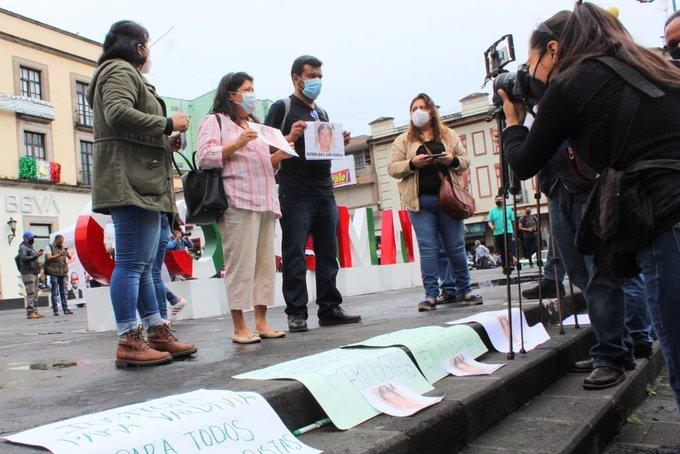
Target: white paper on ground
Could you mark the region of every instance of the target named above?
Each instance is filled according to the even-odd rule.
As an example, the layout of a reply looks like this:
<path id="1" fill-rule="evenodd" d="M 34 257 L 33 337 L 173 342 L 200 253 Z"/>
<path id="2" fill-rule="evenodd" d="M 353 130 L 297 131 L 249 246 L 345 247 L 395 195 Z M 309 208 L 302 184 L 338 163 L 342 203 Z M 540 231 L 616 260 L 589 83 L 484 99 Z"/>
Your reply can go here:
<path id="1" fill-rule="evenodd" d="M 492 364 L 487 364 L 476 361 L 474 356 L 464 351 L 446 360 L 441 363 L 446 371 L 455 376 L 489 375 L 507 364 L 508 363 Z"/>
<path id="2" fill-rule="evenodd" d="M 249 127 L 257 132 L 260 138 L 269 145 L 281 150 L 290 155 L 297 157 L 299 156 L 293 148 L 292 148 L 279 129 L 256 123 L 252 122 L 247 122 Z"/>
<path id="3" fill-rule="evenodd" d="M 429 397 L 420 395 L 405 385 L 399 379 L 393 379 L 382 384 L 364 389 L 361 393 L 375 409 L 390 415 L 400 417 L 410 416 L 423 409 L 442 401 L 445 395 Z"/>
<path id="4" fill-rule="evenodd" d="M 509 339 L 510 325 L 508 321 L 508 310 L 501 310 L 499 311 L 481 312 L 459 320 L 447 322 L 447 324 L 454 325 L 476 322 L 483 326 L 494 348 L 500 352 L 509 352 Z M 526 321 L 527 320 L 522 313 L 521 321 L 524 332 L 524 347 L 527 352 L 550 339 L 550 337 L 542 323 L 538 323 L 530 327 Z M 519 351 L 521 347 L 520 322 L 520 312 L 518 308 L 512 308 L 512 315 L 513 351 Z"/>
<path id="5" fill-rule="evenodd" d="M 579 325 L 585 325 L 590 324 L 589 314 L 578 314 L 578 319 Z M 563 320 L 563 325 L 566 326 L 574 326 L 576 321 L 574 315 L 571 315 Z"/>
<path id="6" fill-rule="evenodd" d="M 105 453 L 216 453 L 235 452 L 244 453 L 277 452 L 316 453 L 322 452 L 305 445 L 291 434 L 266 400 L 257 393 L 202 389 L 78 417 L 34 428 L 5 438 L 11 442 L 44 447 L 56 454 Z"/>

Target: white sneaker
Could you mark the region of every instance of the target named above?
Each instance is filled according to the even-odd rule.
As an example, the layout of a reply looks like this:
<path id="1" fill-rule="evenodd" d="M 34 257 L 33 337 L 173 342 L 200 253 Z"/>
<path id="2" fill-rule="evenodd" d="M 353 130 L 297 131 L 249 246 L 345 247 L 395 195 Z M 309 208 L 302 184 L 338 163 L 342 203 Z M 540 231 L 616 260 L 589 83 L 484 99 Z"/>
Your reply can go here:
<path id="1" fill-rule="evenodd" d="M 170 321 L 175 321 L 177 318 L 178 314 L 182 311 L 186 304 L 186 303 L 184 299 L 180 297 L 178 303 L 174 305 L 171 306 L 170 317 Z"/>

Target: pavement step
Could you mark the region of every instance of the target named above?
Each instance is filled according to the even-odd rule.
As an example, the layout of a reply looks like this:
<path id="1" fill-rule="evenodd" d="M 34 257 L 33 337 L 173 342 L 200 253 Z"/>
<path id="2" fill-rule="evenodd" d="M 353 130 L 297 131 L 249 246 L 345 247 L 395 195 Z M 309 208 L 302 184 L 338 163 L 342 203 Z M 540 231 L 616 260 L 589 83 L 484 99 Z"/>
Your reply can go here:
<path id="1" fill-rule="evenodd" d="M 480 359 L 489 363 L 508 362 L 506 366 L 489 376 L 477 377 L 447 377 L 436 383 L 434 393 L 446 393 L 446 398 L 440 403 L 409 418 L 396 418 L 386 415 L 380 415 L 352 429 L 342 432 L 329 427 L 303 435 L 301 439 L 310 445 L 329 453 L 445 453 L 456 452 L 477 436 L 520 408 L 527 402 L 548 388 L 566 374 L 571 363 L 585 355 L 595 339 L 589 328 L 575 329 L 571 327 L 562 335 L 558 334 L 559 329 L 553 326 L 548 328 L 551 338 L 547 343 L 526 354 L 517 354 L 514 360 L 508 361 L 505 353 L 489 352 Z"/>
<path id="2" fill-rule="evenodd" d="M 659 349 L 655 348 L 653 356 L 649 359 L 636 360 L 637 367 L 634 371 L 626 373 L 626 380 L 618 386 L 598 391 L 587 391 L 582 388 L 582 382 L 586 375 L 571 372 L 497 424 L 469 443 L 463 453 L 581 453 L 598 453 L 603 451 L 625 422 L 630 413 L 646 396 L 647 386 L 654 383 L 663 366 L 663 359 Z"/>

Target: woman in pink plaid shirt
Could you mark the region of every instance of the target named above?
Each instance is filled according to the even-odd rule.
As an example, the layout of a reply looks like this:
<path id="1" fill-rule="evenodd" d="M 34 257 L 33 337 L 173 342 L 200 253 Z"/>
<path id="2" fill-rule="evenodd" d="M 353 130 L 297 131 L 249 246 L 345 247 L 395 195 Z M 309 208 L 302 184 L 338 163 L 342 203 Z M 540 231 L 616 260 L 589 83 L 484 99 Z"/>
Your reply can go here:
<path id="1" fill-rule="evenodd" d="M 218 223 L 222 237 L 226 270 L 225 277 L 226 293 L 234 325 L 233 342 L 243 344 L 259 343 L 262 338 L 271 339 L 285 336 L 284 332 L 269 326 L 266 316 L 267 307 L 274 305 L 275 260 L 274 237 L 276 219 L 281 216 L 269 145 L 259 138 L 257 133 L 248 126 L 248 122 L 258 122 L 252 114 L 256 104 L 252 77 L 243 72 L 229 73 L 220 81 L 211 112 L 203 118 L 199 126 L 197 142 L 197 157 L 201 168 L 222 168 L 223 179 L 230 206 Z M 255 316 L 255 330 L 248 329 L 242 311 L 254 308 Z M 277 160 L 283 152 L 277 152 Z"/>

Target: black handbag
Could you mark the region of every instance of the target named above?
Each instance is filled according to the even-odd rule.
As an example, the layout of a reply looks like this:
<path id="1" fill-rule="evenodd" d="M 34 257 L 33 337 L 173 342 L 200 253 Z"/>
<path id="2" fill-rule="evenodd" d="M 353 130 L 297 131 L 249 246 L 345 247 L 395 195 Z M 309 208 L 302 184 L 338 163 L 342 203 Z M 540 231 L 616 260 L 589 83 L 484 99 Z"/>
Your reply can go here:
<path id="1" fill-rule="evenodd" d="M 178 153 L 187 164 L 190 170 L 183 175 L 173 156 L 173 163 L 181 178 L 186 206 L 186 223 L 201 225 L 208 225 L 218 220 L 228 208 L 228 201 L 226 192 L 224 187 L 221 168 L 211 169 L 201 169 L 196 166 L 195 157 L 196 153 L 194 150 L 191 163 L 182 153 Z M 218 114 L 215 115 L 221 131 L 221 120 Z"/>

